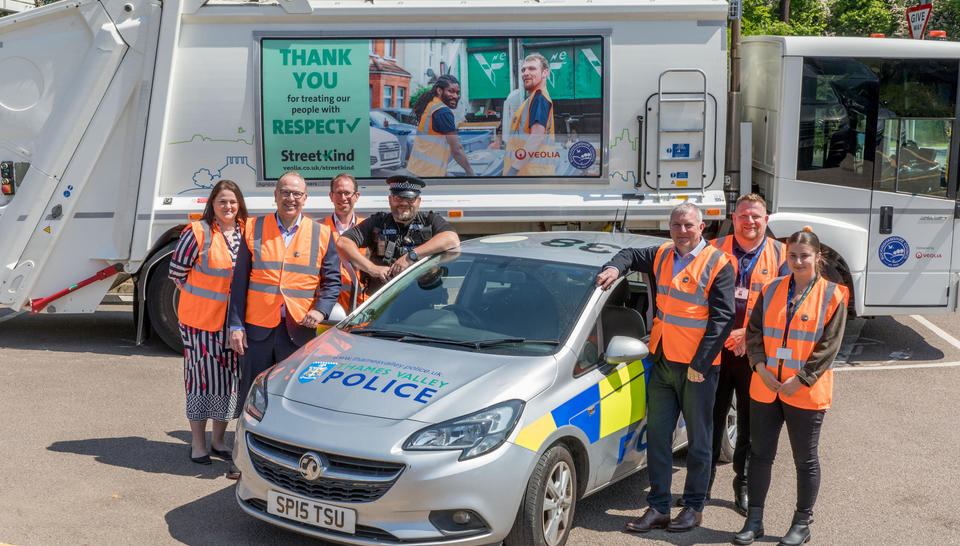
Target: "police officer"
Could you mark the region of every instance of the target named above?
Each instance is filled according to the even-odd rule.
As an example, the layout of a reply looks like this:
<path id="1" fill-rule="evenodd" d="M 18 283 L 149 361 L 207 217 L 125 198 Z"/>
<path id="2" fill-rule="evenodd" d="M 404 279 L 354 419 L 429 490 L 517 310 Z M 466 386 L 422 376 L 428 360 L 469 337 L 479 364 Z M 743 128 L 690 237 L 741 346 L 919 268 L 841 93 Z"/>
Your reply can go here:
<path id="1" fill-rule="evenodd" d="M 385 179 L 390 189 L 389 202 L 391 211 L 376 213 L 342 234 L 336 243 L 340 255 L 366 276 L 367 294 L 373 294 L 389 280 L 424 256 L 459 247 L 459 237 L 447 221 L 433 212 L 423 213 L 419 211 L 421 191 L 426 182 L 415 176 L 407 175 L 398 175 Z M 359 249 L 363 247 L 369 248 L 369 259 Z"/>

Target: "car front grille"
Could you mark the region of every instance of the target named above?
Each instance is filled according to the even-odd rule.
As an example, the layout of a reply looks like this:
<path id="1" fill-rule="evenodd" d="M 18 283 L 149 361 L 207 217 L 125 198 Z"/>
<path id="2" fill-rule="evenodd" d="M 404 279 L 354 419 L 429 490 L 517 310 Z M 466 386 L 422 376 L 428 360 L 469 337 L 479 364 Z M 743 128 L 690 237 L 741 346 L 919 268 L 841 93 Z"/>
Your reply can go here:
<path id="1" fill-rule="evenodd" d="M 383 142 L 379 144 L 379 154 L 380 158 L 384 158 L 386 153 L 390 152 L 394 152 L 397 154 L 392 157 L 396 158 L 399 157 L 400 146 L 398 141 L 394 141 L 392 142 Z"/>
<path id="2" fill-rule="evenodd" d="M 328 464 L 325 475 L 315 480 L 306 480 L 297 469 L 300 458 L 308 449 L 274 440 L 247 432 L 247 444 L 249 456 L 258 474 L 272 484 L 311 499 L 356 503 L 372 502 L 380 498 L 390 489 L 404 469 L 404 464 L 355 458 L 327 452 L 316 452 L 326 457 Z"/>

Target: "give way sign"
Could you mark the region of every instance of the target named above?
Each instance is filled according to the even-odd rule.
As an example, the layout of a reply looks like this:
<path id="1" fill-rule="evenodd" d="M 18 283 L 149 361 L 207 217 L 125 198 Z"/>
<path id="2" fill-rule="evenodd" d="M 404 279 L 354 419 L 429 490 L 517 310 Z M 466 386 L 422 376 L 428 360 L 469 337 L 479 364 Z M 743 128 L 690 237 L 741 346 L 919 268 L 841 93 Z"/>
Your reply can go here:
<path id="1" fill-rule="evenodd" d="M 906 14 L 909 24 L 911 37 L 914 39 L 923 39 L 926 26 L 932 12 L 932 4 L 925 4 L 913 7 L 907 9 Z"/>

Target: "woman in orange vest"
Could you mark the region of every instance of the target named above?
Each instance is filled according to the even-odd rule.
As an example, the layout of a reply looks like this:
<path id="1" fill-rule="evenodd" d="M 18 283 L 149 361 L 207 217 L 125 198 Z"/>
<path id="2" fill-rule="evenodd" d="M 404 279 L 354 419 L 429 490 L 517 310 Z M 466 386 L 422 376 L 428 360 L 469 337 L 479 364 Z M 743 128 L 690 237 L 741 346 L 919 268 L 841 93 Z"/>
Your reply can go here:
<path id="1" fill-rule="evenodd" d="M 226 461 L 233 458 L 224 438 L 227 423 L 240 415 L 242 399 L 238 392 L 238 357 L 226 343 L 225 326 L 232 274 L 247 214 L 243 196 L 237 184 L 229 180 L 220 180 L 212 190 L 200 220 L 192 222 L 182 233 L 170 263 L 169 276 L 180 288 L 178 315 L 184 348 L 184 375 L 186 394 L 186 411 L 192 434 L 190 458 L 195 464 L 211 464 L 206 441 L 206 420 L 213 420 L 210 452 Z"/>
<path id="2" fill-rule="evenodd" d="M 787 241 L 787 263 L 792 274 L 769 281 L 763 288 L 750 316 L 746 336 L 747 350 L 754 375 L 750 384 L 750 427 L 751 449 L 748 489 L 749 499 L 747 520 L 742 530 L 733 539 L 734 544 L 749 544 L 764 535 L 762 522 L 764 503 L 771 479 L 771 471 L 782 426 L 786 424 L 797 473 L 797 504 L 791 527 L 778 543 L 783 546 L 798 546 L 810 540 L 810 525 L 820 482 L 818 450 L 819 436 L 824 416 L 831 403 L 833 378 L 832 364 L 839 350 L 845 328 L 847 291 L 844 287 L 823 278 L 820 242 L 816 235 L 808 231 L 793 233 Z"/>

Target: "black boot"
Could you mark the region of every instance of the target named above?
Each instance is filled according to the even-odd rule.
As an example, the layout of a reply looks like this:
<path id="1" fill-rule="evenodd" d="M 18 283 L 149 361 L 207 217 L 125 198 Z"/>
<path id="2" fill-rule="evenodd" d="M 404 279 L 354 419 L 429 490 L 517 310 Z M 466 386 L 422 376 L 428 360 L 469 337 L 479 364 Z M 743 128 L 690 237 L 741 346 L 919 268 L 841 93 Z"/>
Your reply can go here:
<path id="1" fill-rule="evenodd" d="M 732 541 L 734 544 L 743 545 L 747 545 L 751 544 L 756 540 L 764 537 L 764 531 L 762 522 L 763 512 L 763 507 L 750 507 L 747 514 L 747 518 L 743 527 L 735 536 Z"/>
<path id="2" fill-rule="evenodd" d="M 734 499 L 735 510 L 740 514 L 746 516 L 748 512 L 748 493 L 747 482 L 745 478 L 735 477 L 733 481 Z"/>
<path id="3" fill-rule="evenodd" d="M 778 546 L 800 546 L 810 541 L 811 535 L 809 525 L 812 521 L 809 515 L 797 512 L 794 516 L 792 526 L 788 531 L 781 539 Z"/>

